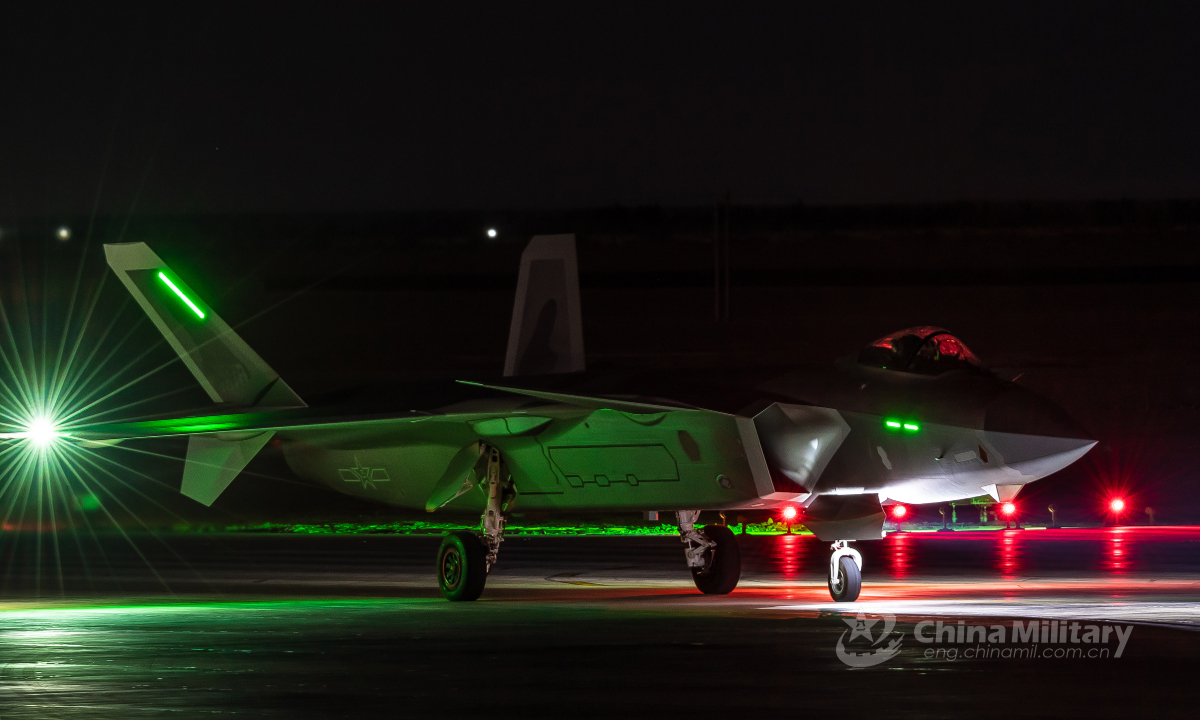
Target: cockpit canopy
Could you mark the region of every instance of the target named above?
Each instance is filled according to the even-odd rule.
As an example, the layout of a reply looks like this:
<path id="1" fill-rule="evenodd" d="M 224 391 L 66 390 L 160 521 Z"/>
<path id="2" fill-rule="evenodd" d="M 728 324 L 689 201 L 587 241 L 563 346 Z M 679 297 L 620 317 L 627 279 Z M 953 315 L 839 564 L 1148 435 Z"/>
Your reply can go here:
<path id="1" fill-rule="evenodd" d="M 920 326 L 899 331 L 878 340 L 860 351 L 857 362 L 867 366 L 926 375 L 938 375 L 955 370 L 982 370 L 982 364 L 963 342 L 942 328 L 931 326 Z"/>

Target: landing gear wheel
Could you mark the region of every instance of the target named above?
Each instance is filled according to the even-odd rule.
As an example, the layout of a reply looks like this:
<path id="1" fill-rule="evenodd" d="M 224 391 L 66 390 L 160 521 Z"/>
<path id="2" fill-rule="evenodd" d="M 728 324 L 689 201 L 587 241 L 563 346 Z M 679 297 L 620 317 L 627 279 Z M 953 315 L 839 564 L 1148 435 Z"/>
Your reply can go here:
<path id="1" fill-rule="evenodd" d="M 851 557 L 840 557 L 837 565 L 838 571 L 836 577 L 829 577 L 829 589 L 832 599 L 837 602 L 853 602 L 858 598 L 861 588 L 861 573 L 859 567 Z"/>
<path id="2" fill-rule="evenodd" d="M 445 536 L 438 552 L 437 563 L 439 585 L 444 597 L 451 601 L 473 601 L 480 597 L 484 588 L 487 575 L 486 548 L 475 533 L 467 531 L 454 531 Z"/>
<path id="3" fill-rule="evenodd" d="M 705 567 L 692 569 L 692 576 L 697 587 L 702 593 L 719 595 L 728 594 L 734 589 L 740 580 L 741 568 L 740 550 L 735 536 L 727 527 L 719 525 L 709 525 L 700 530 L 708 539 L 716 543 L 715 547 L 705 551 L 706 561 Z"/>

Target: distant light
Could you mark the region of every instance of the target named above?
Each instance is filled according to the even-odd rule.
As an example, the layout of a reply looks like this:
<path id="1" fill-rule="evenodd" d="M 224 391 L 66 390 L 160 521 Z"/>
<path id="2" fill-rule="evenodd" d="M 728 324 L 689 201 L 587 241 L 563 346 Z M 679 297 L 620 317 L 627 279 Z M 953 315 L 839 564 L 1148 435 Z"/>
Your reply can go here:
<path id="1" fill-rule="evenodd" d="M 166 275 L 160 271 L 158 277 L 186 303 L 188 307 L 194 311 L 200 319 L 204 319 L 205 315 Z"/>
<path id="2" fill-rule="evenodd" d="M 783 516 L 786 520 L 790 521 L 794 519 L 797 515 L 797 511 L 795 507 L 790 506 L 786 506 L 783 510 Z"/>
<path id="3" fill-rule="evenodd" d="M 55 423 L 48 418 L 42 417 L 36 417 L 30 421 L 23 432 L 15 434 L 25 439 L 36 448 L 44 449 L 50 446 L 56 439 L 65 435 L 58 428 Z"/>
<path id="4" fill-rule="evenodd" d="M 892 420 L 887 420 L 885 424 L 887 427 L 894 428 L 898 429 L 902 427 L 902 423 L 898 421 Z"/>
<path id="5" fill-rule="evenodd" d="M 894 518 L 903 518 L 907 514 L 907 510 L 906 506 L 902 505 L 895 505 L 892 510 L 892 514 Z"/>
<path id="6" fill-rule="evenodd" d="M 56 234 L 59 239 L 64 241 L 70 239 L 71 235 L 71 232 L 69 228 L 64 226 L 58 228 Z"/>
<path id="7" fill-rule="evenodd" d="M 497 237 L 497 230 L 494 228 L 490 228 L 485 232 L 489 238 L 493 238 Z"/>
<path id="8" fill-rule="evenodd" d="M 1002 507 L 1002 512 L 1006 515 L 1011 515 L 1016 512 L 1016 507 L 1014 503 L 1010 502 L 1006 502 Z"/>
<path id="9" fill-rule="evenodd" d="M 1111 510 L 1115 513 L 1122 513 L 1125 509 L 1126 505 L 1124 500 L 1120 498 L 1117 498 L 1112 500 L 1110 504 Z"/>
<path id="10" fill-rule="evenodd" d="M 903 426 L 905 430 L 914 431 L 914 432 L 919 430 L 919 426 L 914 423 L 905 423 Z"/>

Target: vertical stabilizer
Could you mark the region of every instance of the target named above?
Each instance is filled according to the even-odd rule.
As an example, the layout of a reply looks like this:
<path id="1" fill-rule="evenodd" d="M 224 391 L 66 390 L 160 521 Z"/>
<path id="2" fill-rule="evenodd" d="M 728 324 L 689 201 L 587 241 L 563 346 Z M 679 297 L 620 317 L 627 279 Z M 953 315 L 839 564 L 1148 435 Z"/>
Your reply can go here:
<path id="1" fill-rule="evenodd" d="M 214 402 L 240 407 L 279 408 L 306 406 L 289 386 L 144 243 L 105 244 L 106 261 Z"/>
<path id="2" fill-rule="evenodd" d="M 523 252 L 506 356 L 504 375 L 511 376 L 577 372 L 585 369 L 575 238 L 574 234 L 534 236 Z"/>

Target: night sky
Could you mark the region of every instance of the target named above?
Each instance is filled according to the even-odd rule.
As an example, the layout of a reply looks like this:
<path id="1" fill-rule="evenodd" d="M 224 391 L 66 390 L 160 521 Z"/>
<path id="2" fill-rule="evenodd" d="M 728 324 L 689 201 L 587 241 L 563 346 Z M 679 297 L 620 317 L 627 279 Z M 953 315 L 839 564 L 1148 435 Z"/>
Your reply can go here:
<path id="1" fill-rule="evenodd" d="M 78 6 L 0 9 L 0 218 L 91 212 L 130 213 L 402 210 L 704 204 L 726 191 L 742 203 L 907 203 L 968 199 L 1178 198 L 1200 196 L 1200 74 L 1200 7 L 1183 3 L 1003 3 L 766 5 L 677 3 L 441 4 L 198 5 L 187 11 L 170 2 L 123 10 Z"/>

